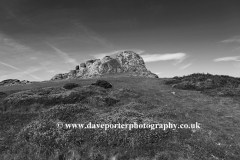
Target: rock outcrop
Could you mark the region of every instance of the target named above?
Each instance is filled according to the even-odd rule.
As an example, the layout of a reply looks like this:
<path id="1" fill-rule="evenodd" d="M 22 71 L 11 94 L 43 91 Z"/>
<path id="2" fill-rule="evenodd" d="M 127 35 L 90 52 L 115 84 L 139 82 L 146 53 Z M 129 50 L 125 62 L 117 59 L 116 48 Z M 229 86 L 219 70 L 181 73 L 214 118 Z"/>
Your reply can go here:
<path id="1" fill-rule="evenodd" d="M 67 79 L 68 77 L 68 73 L 60 74 L 62 73 L 56 75 L 51 79 L 54 80 Z"/>
<path id="2" fill-rule="evenodd" d="M 31 84 L 32 82 L 25 80 L 19 81 L 21 80 L 15 79 L 7 79 L 5 80 L 4 80 L 0 82 L 0 86 L 7 86 L 16 85 L 27 84 Z"/>
<path id="3" fill-rule="evenodd" d="M 102 59 L 89 60 L 75 67 L 75 70 L 71 70 L 69 73 L 59 74 L 55 75 L 51 80 L 67 79 L 80 78 L 91 78 L 103 76 L 108 74 L 117 73 L 128 73 L 133 76 L 138 76 L 150 78 L 158 78 L 158 76 L 148 70 L 147 69 L 144 62 L 143 58 L 138 55 L 137 53 L 130 51 L 125 51 L 117 53 L 116 58 L 113 58 L 109 56 L 106 56 Z"/>

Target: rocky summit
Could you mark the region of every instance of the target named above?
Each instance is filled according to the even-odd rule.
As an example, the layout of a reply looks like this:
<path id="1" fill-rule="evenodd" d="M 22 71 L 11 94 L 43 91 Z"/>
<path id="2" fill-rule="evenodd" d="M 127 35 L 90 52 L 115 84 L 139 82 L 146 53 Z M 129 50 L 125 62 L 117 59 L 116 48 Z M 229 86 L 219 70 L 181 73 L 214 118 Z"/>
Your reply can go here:
<path id="1" fill-rule="evenodd" d="M 158 76 L 147 69 L 144 62 L 143 58 L 136 53 L 132 51 L 124 51 L 117 53 L 116 58 L 111 58 L 113 57 L 107 56 L 103 57 L 103 59 L 99 59 L 89 60 L 76 66 L 74 71 L 73 69 L 68 73 L 63 73 L 55 75 L 51 80 L 69 79 L 80 78 L 90 78 L 99 77 L 110 74 L 119 73 L 129 73 L 130 76 L 138 76 L 150 78 L 158 78 Z"/>

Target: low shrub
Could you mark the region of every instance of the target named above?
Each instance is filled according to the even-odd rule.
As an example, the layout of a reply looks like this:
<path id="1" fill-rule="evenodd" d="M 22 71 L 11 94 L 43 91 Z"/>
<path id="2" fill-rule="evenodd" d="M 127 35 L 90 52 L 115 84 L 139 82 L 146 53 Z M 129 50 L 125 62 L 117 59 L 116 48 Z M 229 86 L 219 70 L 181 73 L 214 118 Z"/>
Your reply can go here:
<path id="1" fill-rule="evenodd" d="M 108 82 L 104 80 L 97 80 L 96 82 L 91 84 L 92 85 L 94 85 L 102 87 L 106 89 L 108 88 L 112 88 L 112 85 Z"/>
<path id="2" fill-rule="evenodd" d="M 75 83 L 68 83 L 64 85 L 63 88 L 68 89 L 72 89 L 78 87 L 79 85 Z"/>
<path id="3" fill-rule="evenodd" d="M 240 85 L 240 79 L 238 78 L 228 76 L 224 75 L 212 75 L 208 73 L 207 74 L 201 73 L 195 73 L 193 74 L 181 77 L 174 77 L 174 79 L 168 80 L 164 83 L 167 85 L 169 84 L 173 84 L 172 87 L 174 88 L 186 90 L 193 90 L 202 91 L 202 93 L 213 96 L 230 96 L 230 97 L 234 96 L 238 96 L 240 95 L 238 89 L 237 89 Z"/>
<path id="4" fill-rule="evenodd" d="M 195 84 L 188 81 L 183 81 L 185 82 L 182 82 L 178 84 L 174 85 L 174 88 L 186 90 L 195 90 L 196 88 Z"/>
<path id="5" fill-rule="evenodd" d="M 7 94 L 3 92 L 0 92 L 0 98 L 8 96 L 7 95 Z"/>
<path id="6" fill-rule="evenodd" d="M 95 116 L 95 113 L 93 112 L 92 111 L 88 105 L 79 103 L 77 104 L 67 104 L 57 105 L 53 107 L 40 112 L 39 117 L 40 119 L 45 120 L 60 120 L 60 121 L 69 123 L 74 122 L 74 120 L 78 119 L 78 117 L 82 120 L 89 119 L 93 119 L 93 116 Z"/>
<path id="7" fill-rule="evenodd" d="M 4 99 L 2 104 L 3 106 L 3 110 L 27 111 L 31 111 L 30 107 L 31 105 L 36 103 L 40 105 L 44 105 L 44 108 L 48 108 L 55 105 L 60 104 L 73 104 L 77 102 L 80 102 L 93 95 L 98 94 L 96 90 L 90 89 L 81 89 L 83 90 L 76 91 L 72 90 L 53 94 L 52 93 L 48 94 L 42 94 L 34 93 L 30 91 L 21 92 L 14 94 L 11 95 Z M 40 107 L 35 107 L 38 108 Z"/>

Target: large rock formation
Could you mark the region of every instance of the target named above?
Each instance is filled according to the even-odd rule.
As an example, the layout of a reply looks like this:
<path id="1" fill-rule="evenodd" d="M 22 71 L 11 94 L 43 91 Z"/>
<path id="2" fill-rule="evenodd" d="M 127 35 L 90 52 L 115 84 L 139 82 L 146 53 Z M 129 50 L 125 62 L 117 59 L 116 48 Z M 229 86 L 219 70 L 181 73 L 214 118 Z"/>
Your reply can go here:
<path id="1" fill-rule="evenodd" d="M 98 77 L 109 74 L 114 73 L 128 73 L 133 76 L 140 76 L 150 78 L 158 78 L 158 76 L 148 70 L 147 69 L 143 60 L 138 54 L 131 51 L 125 51 L 117 53 L 116 58 L 112 58 L 109 56 L 105 56 L 102 60 L 98 59 L 93 60 L 89 60 L 84 63 L 82 63 L 78 66 L 75 67 L 75 70 L 71 70 L 69 73 L 59 74 L 55 75 L 51 80 L 67 79 L 78 78 L 89 78 Z"/>

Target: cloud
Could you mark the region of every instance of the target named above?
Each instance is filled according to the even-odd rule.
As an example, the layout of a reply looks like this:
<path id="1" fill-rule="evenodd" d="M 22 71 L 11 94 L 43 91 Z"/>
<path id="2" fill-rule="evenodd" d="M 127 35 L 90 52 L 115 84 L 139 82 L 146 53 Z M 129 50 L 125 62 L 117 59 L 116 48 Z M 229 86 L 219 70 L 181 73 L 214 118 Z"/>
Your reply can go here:
<path id="1" fill-rule="evenodd" d="M 51 73 L 57 72 L 54 70 L 47 70 L 49 71 L 45 71 Z"/>
<path id="2" fill-rule="evenodd" d="M 174 62 L 174 65 L 178 65 L 179 64 L 188 57 L 190 56 L 186 56 L 176 62 L 175 64 Z"/>
<path id="3" fill-rule="evenodd" d="M 240 61 L 240 56 L 235 56 L 231 57 L 226 57 L 218 58 L 213 60 L 214 62 L 227 61 Z"/>
<path id="4" fill-rule="evenodd" d="M 145 52 L 144 50 L 134 49 L 133 50 L 134 52 L 141 55 L 141 54 Z"/>
<path id="5" fill-rule="evenodd" d="M 34 57 L 30 57 L 31 60 L 36 60 L 38 58 Z"/>
<path id="6" fill-rule="evenodd" d="M 155 74 L 159 75 L 163 73 L 161 72 L 156 72 Z"/>
<path id="7" fill-rule="evenodd" d="M 14 41 L 13 39 L 9 38 L 6 36 L 2 34 L 0 34 L 0 45 L 1 49 L 15 51 L 19 51 L 17 52 L 22 51 L 31 51 L 31 49 L 30 48 L 20 44 Z"/>
<path id="8" fill-rule="evenodd" d="M 236 47 L 236 48 L 232 50 L 232 52 L 239 51 L 240 49 L 240 47 Z"/>
<path id="9" fill-rule="evenodd" d="M 240 62 L 234 62 L 233 66 L 236 68 L 240 69 Z"/>
<path id="10" fill-rule="evenodd" d="M 181 67 L 180 66 L 180 70 L 183 70 L 192 65 L 192 63 L 190 63 Z"/>
<path id="11" fill-rule="evenodd" d="M 131 49 L 129 50 L 136 52 L 134 53 L 138 53 L 142 57 L 145 62 L 149 62 L 162 61 L 171 60 L 175 60 L 178 62 L 173 65 L 176 65 L 180 63 L 185 59 L 188 57 L 185 53 L 177 53 L 161 54 L 142 54 L 146 51 L 142 50 L 134 49 L 135 50 Z M 97 59 L 100 59 L 104 57 L 104 56 L 108 56 L 113 55 L 119 52 L 125 51 L 127 50 L 118 50 L 110 52 L 109 52 L 97 54 L 89 54 L 92 56 Z"/>
<path id="12" fill-rule="evenodd" d="M 77 28 L 78 26 L 79 31 L 81 31 L 84 35 L 92 40 L 93 40 L 93 41 L 108 47 L 113 45 L 111 44 L 104 38 L 88 27 L 84 25 L 83 24 L 81 21 L 82 20 L 73 20 L 71 21 Z"/>
<path id="13" fill-rule="evenodd" d="M 167 54 L 156 54 L 142 55 L 142 59 L 143 58 L 145 62 L 152 62 L 159 61 L 174 60 L 178 60 L 179 63 L 185 59 L 187 57 L 185 53 L 171 53 Z"/>
<path id="14" fill-rule="evenodd" d="M 67 63 L 68 68 L 69 68 L 68 63 L 70 63 L 74 65 L 78 64 L 76 60 L 72 58 L 66 53 L 62 51 L 54 46 L 47 42 L 45 43 L 57 52 L 56 53 L 62 57 L 64 59 L 65 63 Z"/>
<path id="15" fill-rule="evenodd" d="M 14 79 L 18 79 L 24 77 L 26 77 L 26 73 L 22 72 L 15 72 L 13 73 L 1 76 L 0 77 L 1 80 L 8 79 L 12 79 L 14 76 Z M 38 81 L 42 81 L 42 79 L 41 78 L 37 78 L 37 76 L 33 76 L 35 75 L 31 76 L 32 77 L 38 80 Z"/>
<path id="16" fill-rule="evenodd" d="M 22 71 L 23 70 L 20 70 L 20 69 L 8 64 L 1 62 L 0 63 L 1 64 L 7 66 L 11 68 Z"/>
<path id="17" fill-rule="evenodd" d="M 234 43 L 232 42 L 236 43 L 240 43 L 240 36 L 235 36 L 233 37 L 232 37 L 228 39 L 222 41 L 220 42 L 227 43 Z"/>
<path id="18" fill-rule="evenodd" d="M 42 80 L 42 79 L 32 74 L 31 73 L 41 70 L 40 66 L 39 68 L 35 67 L 28 68 L 26 71 L 24 71 L 18 68 L 6 63 L 0 62 L 0 64 L 7 66 L 16 70 L 21 71 L 19 72 L 22 76 L 26 74 L 29 75 L 34 78 L 38 80 Z M 13 75 L 15 74 L 10 74 Z"/>

